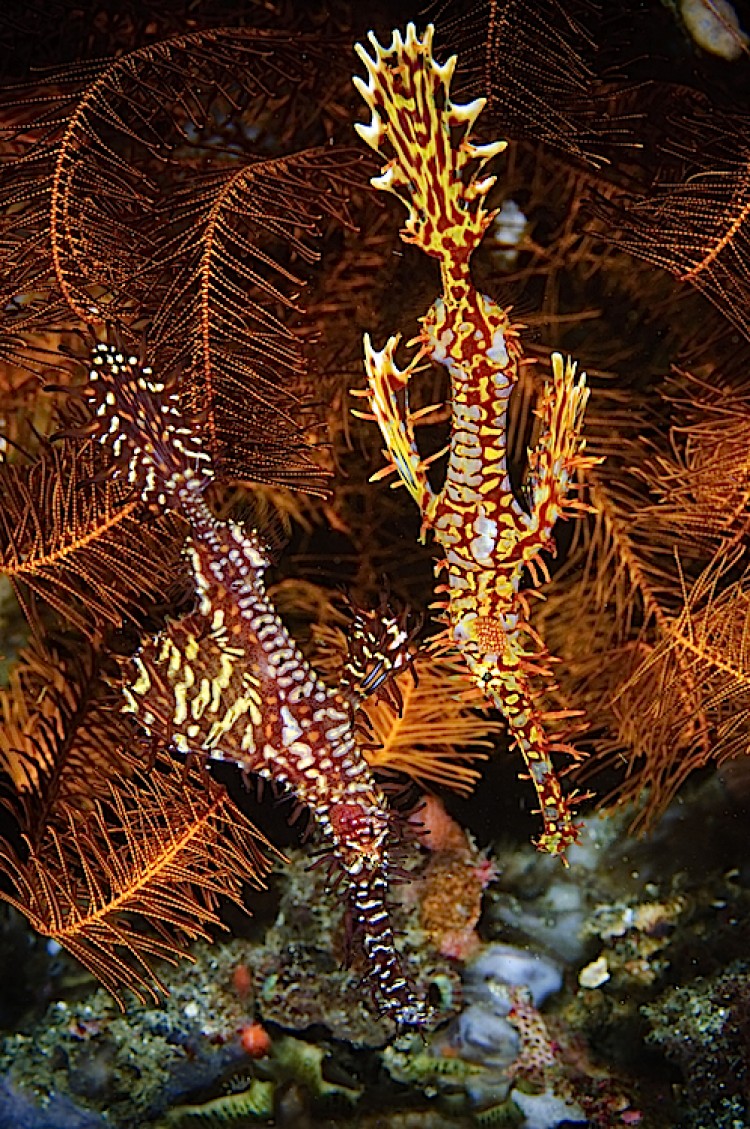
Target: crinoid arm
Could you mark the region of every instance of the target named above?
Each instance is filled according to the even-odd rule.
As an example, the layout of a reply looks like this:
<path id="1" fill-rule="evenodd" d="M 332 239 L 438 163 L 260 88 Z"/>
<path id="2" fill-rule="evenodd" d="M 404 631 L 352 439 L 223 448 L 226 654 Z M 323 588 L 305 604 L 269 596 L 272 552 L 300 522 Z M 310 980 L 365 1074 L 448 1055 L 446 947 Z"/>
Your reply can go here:
<path id="1" fill-rule="evenodd" d="M 482 238 L 495 213 L 486 210 L 484 201 L 496 178 L 480 176 L 487 162 L 504 150 L 507 142 L 498 141 L 485 145 L 475 145 L 468 136 L 486 101 L 482 97 L 464 105 L 451 102 L 450 85 L 456 63 L 454 55 L 442 66 L 432 58 L 433 25 L 428 25 L 422 38 L 418 37 L 414 23 L 409 23 L 404 38 L 395 30 L 390 47 L 381 46 L 372 32 L 369 37 L 373 52 L 371 57 L 359 43 L 354 48 L 367 70 L 368 83 L 355 76 L 354 84 L 373 114 L 369 125 L 356 125 L 360 137 L 381 156 L 390 158 L 372 185 L 399 196 L 409 212 L 402 234 L 405 241 L 414 243 L 431 256 L 446 260 L 459 255 L 466 261 Z"/>

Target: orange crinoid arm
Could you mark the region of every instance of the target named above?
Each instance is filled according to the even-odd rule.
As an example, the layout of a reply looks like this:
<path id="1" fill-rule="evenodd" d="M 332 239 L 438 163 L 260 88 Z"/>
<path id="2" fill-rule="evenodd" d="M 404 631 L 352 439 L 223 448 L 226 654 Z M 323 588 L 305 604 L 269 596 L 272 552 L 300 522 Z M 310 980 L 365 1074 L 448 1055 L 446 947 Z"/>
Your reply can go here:
<path id="1" fill-rule="evenodd" d="M 361 137 L 387 161 L 374 186 L 397 195 L 408 211 L 401 236 L 440 261 L 442 292 L 420 322 L 419 351 L 404 369 L 398 369 L 394 354 L 400 338 L 393 336 L 379 352 L 365 336 L 366 398 L 382 434 L 388 461 L 422 510 L 423 534 L 430 529 L 444 551 L 445 624 L 448 643 L 461 652 L 476 683 L 504 715 L 537 793 L 544 826 L 538 846 L 561 857 L 577 835 L 570 798 L 565 797 L 550 759 L 555 751 L 570 751 L 566 733 L 549 731 L 562 715 L 545 712 L 537 685 L 549 679 L 549 657 L 527 621 L 528 604 L 520 588 L 525 569 L 534 582 L 547 574 L 541 551 L 552 548 L 552 529 L 557 519 L 582 507 L 568 496 L 571 480 L 592 461 L 585 457 L 581 430 L 588 392 L 584 375 L 577 377 L 575 363 L 553 353 L 551 378 L 542 393 L 538 413 L 541 423 L 538 445 L 529 455 L 529 510 L 520 505 L 512 491 L 507 464 L 507 409 L 523 357 L 518 333 L 502 306 L 474 288 L 469 261 L 495 214 L 486 208 L 486 197 L 496 178 L 483 175 L 484 166 L 507 147 L 504 141 L 476 146 L 469 135 L 485 101 L 456 105 L 449 96 L 455 58 L 440 66 L 432 57 L 432 26 L 419 38 L 412 23 L 403 38 L 397 31 L 386 49 L 370 34 L 373 55 L 356 46 L 369 80 L 353 79 L 373 115 L 369 124 L 356 126 Z M 445 484 L 440 494 L 431 489 L 417 446 L 407 385 L 427 358 L 446 367 L 451 377 L 451 433 Z"/>

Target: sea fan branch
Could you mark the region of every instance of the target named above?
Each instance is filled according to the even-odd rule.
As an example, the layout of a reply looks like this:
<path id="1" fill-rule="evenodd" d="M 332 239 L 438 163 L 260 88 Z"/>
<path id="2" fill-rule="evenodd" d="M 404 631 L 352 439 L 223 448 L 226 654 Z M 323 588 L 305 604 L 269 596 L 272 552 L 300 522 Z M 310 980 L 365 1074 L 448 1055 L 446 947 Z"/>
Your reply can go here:
<path id="1" fill-rule="evenodd" d="M 375 769 L 402 773 L 423 787 L 445 786 L 461 794 L 470 794 L 481 774 L 473 765 L 489 756 L 486 751 L 494 747 L 493 736 L 506 733 L 504 721 L 488 718 L 485 700 L 469 678 L 459 657 L 423 655 L 414 661 L 414 669 L 397 676 L 396 683 L 404 704 L 397 714 L 386 700 L 366 700 L 362 708 L 371 729 L 375 743 L 367 752 L 368 763 Z"/>
<path id="2" fill-rule="evenodd" d="M 304 387 L 305 364 L 299 340 L 276 311 L 298 312 L 296 297 L 304 281 L 283 263 L 286 258 L 310 263 L 318 257 L 309 242 L 324 214 L 346 220 L 344 177 L 348 158 L 322 148 L 290 156 L 257 161 L 202 177 L 174 195 L 167 205 L 175 236 L 156 255 L 163 268 L 176 271 L 170 289 L 154 319 L 151 331 L 154 348 L 186 368 L 189 395 L 201 410 L 216 466 L 226 475 L 267 482 L 305 484 L 321 493 L 323 474 L 303 451 L 305 432 L 313 420 L 310 410 L 295 390 Z"/>
<path id="3" fill-rule="evenodd" d="M 203 29 L 136 48 L 114 59 L 75 64 L 40 82 L 6 89 L 5 110 L 15 121 L 6 130 L 5 178 L 0 187 L 0 251 L 5 267 L 2 300 L 8 336 L 1 346 L 11 363 L 38 370 L 46 359 L 28 339 L 44 328 L 62 336 L 75 332 L 76 324 L 115 327 L 121 340 L 137 350 L 148 333 L 150 360 L 166 371 L 178 366 L 185 374 L 184 389 L 205 409 L 216 468 L 226 475 L 323 491 L 323 475 L 309 455 L 311 421 L 301 348 L 282 315 L 297 312 L 296 299 L 303 282 L 293 264 L 314 260 L 310 242 L 322 217 L 347 222 L 347 194 L 355 175 L 351 156 L 322 144 L 335 55 L 322 38 L 245 27 Z"/>
<path id="4" fill-rule="evenodd" d="M 659 184 L 648 196 L 611 202 L 600 201 L 595 211 L 610 224 L 610 237 L 619 248 L 668 271 L 702 292 L 746 337 L 750 337 L 750 323 L 747 312 L 750 305 L 750 147 L 747 141 L 747 118 L 737 115 L 729 116 L 684 99 L 679 116 L 674 115 L 662 146 L 664 156 L 682 158 L 683 168 L 675 179 Z"/>
<path id="5" fill-rule="evenodd" d="M 622 686 L 617 706 L 622 714 L 629 717 L 636 754 L 618 794 L 629 800 L 646 791 L 648 798 L 639 819 L 643 824 L 661 812 L 690 773 L 710 760 L 716 763 L 748 752 L 750 745 L 750 592 L 747 575 L 726 587 L 721 586 L 727 563 L 712 562 L 693 585 L 678 616 L 673 617 L 659 640 Z M 700 740 L 699 719 L 705 719 L 709 740 Z"/>

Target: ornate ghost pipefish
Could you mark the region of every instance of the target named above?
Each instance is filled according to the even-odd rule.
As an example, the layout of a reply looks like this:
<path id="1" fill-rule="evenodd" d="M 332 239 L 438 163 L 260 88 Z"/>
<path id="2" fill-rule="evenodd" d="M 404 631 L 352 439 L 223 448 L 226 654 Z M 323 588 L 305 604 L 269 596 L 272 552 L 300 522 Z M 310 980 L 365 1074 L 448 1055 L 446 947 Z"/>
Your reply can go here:
<path id="1" fill-rule="evenodd" d="M 486 197 L 497 178 L 481 175 L 487 163 L 507 147 L 503 140 L 479 146 L 469 138 L 485 99 L 462 105 L 451 102 L 450 87 L 457 57 L 440 66 L 432 56 L 433 26 L 420 39 L 411 23 L 404 38 L 396 31 L 389 47 L 382 47 L 370 32 L 371 56 L 361 44 L 354 47 L 367 72 L 368 82 L 356 77 L 353 82 L 372 113 L 370 124 L 354 126 L 362 139 L 387 162 L 371 184 L 398 197 L 408 210 L 400 237 L 439 261 L 443 291 L 420 322 L 416 354 L 403 370 L 394 361 L 400 335 L 390 337 L 381 351 L 373 349 L 369 335 L 363 340 L 368 388 L 352 394 L 369 398 L 370 413 L 358 413 L 379 423 L 389 465 L 373 479 L 394 471 L 421 509 L 423 539 L 429 529 L 446 555 L 435 567 L 444 574 L 446 640 L 461 651 L 475 681 L 504 716 L 537 792 L 543 824 L 538 848 L 563 857 L 578 833 L 570 798 L 564 795 L 550 756 L 556 751 L 576 753 L 560 734 L 550 736 L 548 723 L 577 715 L 577 711 L 544 711 L 532 678 L 549 675 L 550 656 L 528 622 L 528 604 L 520 586 L 526 569 L 535 581 L 548 574 L 540 553 L 554 549 L 552 530 L 557 518 L 590 508 L 567 494 L 575 474 L 599 461 L 585 456 L 581 430 L 589 392 L 583 374 L 576 380 L 576 365 L 553 352 L 551 374 L 536 409 L 541 422 L 540 437 L 528 460 L 529 513 L 518 502 L 511 487 L 507 458 L 508 408 L 523 356 L 518 333 L 506 310 L 474 287 L 469 262 L 496 213 L 486 209 Z M 415 440 L 414 424 L 419 414 L 409 412 L 408 385 L 426 358 L 447 367 L 451 384 L 451 431 L 444 487 L 433 491 Z"/>
<path id="2" fill-rule="evenodd" d="M 369 979 L 382 1012 L 401 1024 L 422 1025 L 430 1009 L 413 987 L 396 944 L 387 903 L 392 815 L 358 742 L 354 714 L 363 697 L 406 661 L 408 637 L 395 621 L 385 623 L 365 641 L 368 664 L 339 688 L 329 688 L 300 653 L 265 591 L 264 574 L 270 560 L 267 551 L 256 531 L 214 517 L 203 495 L 215 472 L 199 431 L 182 413 L 179 396 L 133 358 L 104 343 L 94 351 L 89 383 L 83 391 L 96 416 L 83 430 L 110 450 L 116 461 L 115 474 L 126 476 L 144 503 L 179 514 L 188 525 L 185 554 L 196 596 L 196 610 L 169 622 L 159 634 L 145 640 L 135 656 L 122 660 L 124 710 L 132 712 L 147 734 L 178 751 L 232 763 L 288 788 L 310 812 L 324 834 L 333 868 L 343 876 L 350 914 L 367 958 Z M 356 630 L 366 631 L 364 618 Z"/>

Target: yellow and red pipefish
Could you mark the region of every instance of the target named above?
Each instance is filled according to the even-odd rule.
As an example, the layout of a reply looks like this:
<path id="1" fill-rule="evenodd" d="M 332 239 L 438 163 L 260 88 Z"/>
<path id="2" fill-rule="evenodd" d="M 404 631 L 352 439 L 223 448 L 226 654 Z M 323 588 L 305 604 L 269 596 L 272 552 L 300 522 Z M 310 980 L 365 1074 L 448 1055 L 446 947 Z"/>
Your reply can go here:
<path id="1" fill-rule="evenodd" d="M 561 733 L 552 734 L 549 726 L 575 711 L 545 712 L 534 682 L 549 676 L 550 657 L 528 622 L 528 603 L 520 587 L 526 569 L 534 582 L 547 572 L 540 553 L 554 549 L 552 530 L 557 518 L 588 508 L 568 493 L 575 474 L 598 460 L 585 456 L 581 430 L 588 393 L 584 374 L 576 377 L 576 364 L 553 352 L 552 373 L 539 402 L 540 438 L 528 458 L 529 513 L 518 502 L 511 487 L 507 459 L 508 408 L 523 356 L 518 334 L 504 309 L 473 286 L 469 262 L 496 213 L 486 209 L 486 196 L 497 178 L 483 175 L 486 163 L 506 149 L 504 140 L 482 145 L 471 142 L 470 132 L 485 103 L 482 98 L 463 105 L 451 102 L 450 88 L 456 57 L 439 66 L 432 56 L 433 26 L 420 39 L 411 23 L 404 38 L 395 31 L 390 47 L 382 47 L 371 32 L 372 56 L 360 45 L 355 48 L 367 71 L 368 81 L 353 79 L 372 114 L 370 124 L 355 126 L 361 138 L 388 162 L 371 184 L 400 198 L 408 212 L 400 237 L 439 261 L 443 291 L 420 322 L 417 353 L 402 371 L 395 362 L 398 334 L 376 352 L 366 334 L 364 344 L 368 390 L 353 393 L 366 397 L 385 442 L 384 454 L 422 511 L 422 539 L 429 529 L 446 554 L 437 567 L 445 573 L 447 638 L 464 656 L 473 677 L 504 716 L 525 761 L 538 796 L 544 827 L 538 847 L 561 857 L 577 836 L 571 797 L 565 798 L 550 758 L 555 751 L 574 752 Z M 409 380 L 428 358 L 446 367 L 451 379 L 451 433 L 443 490 L 433 491 L 416 443 L 408 396 Z"/>

